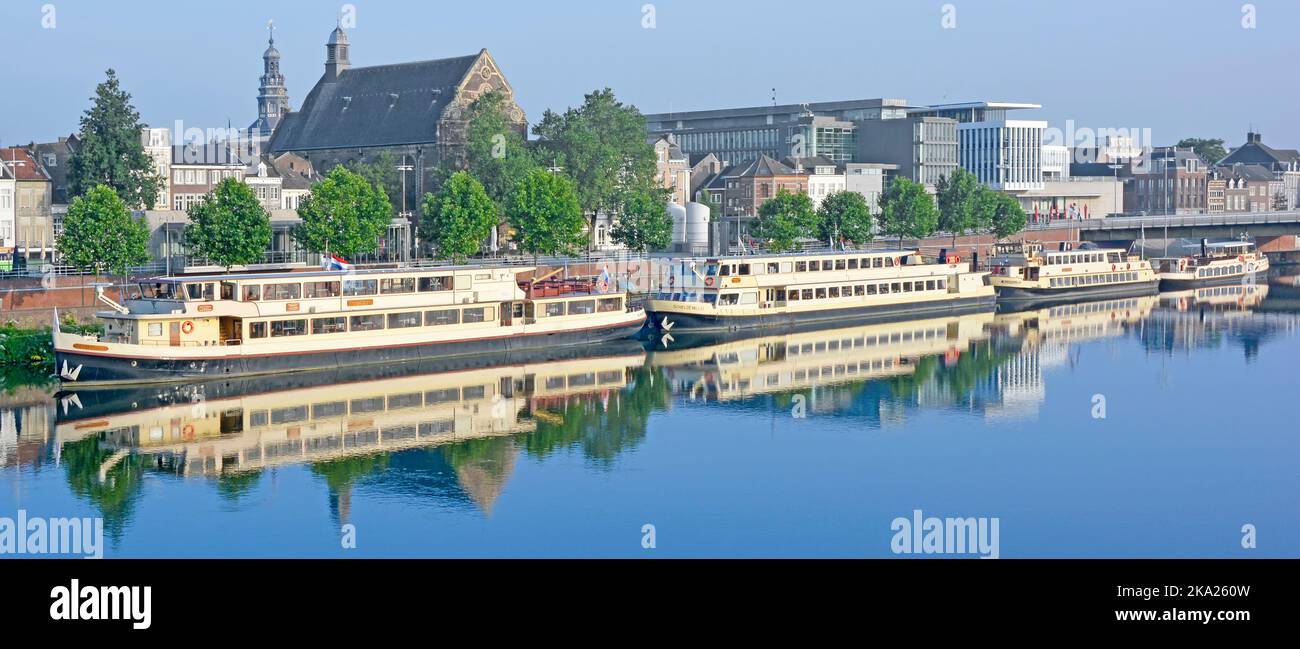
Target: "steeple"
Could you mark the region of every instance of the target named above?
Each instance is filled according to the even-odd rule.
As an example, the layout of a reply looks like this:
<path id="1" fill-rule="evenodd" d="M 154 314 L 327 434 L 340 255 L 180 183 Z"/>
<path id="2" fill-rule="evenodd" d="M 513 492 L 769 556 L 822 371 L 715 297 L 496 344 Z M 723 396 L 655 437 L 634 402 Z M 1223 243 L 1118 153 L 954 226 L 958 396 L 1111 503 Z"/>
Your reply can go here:
<path id="1" fill-rule="evenodd" d="M 250 127 L 251 135 L 256 138 L 268 138 L 284 114 L 290 110 L 285 80 L 280 70 L 280 54 L 274 44 L 274 30 L 273 21 L 268 21 L 268 47 L 263 55 L 264 71 L 261 80 L 258 102 L 258 120 Z"/>
<path id="2" fill-rule="evenodd" d="M 337 77 L 351 67 L 348 54 L 348 42 L 347 35 L 339 25 L 331 34 L 327 44 L 327 52 L 325 81 L 334 81 Z"/>

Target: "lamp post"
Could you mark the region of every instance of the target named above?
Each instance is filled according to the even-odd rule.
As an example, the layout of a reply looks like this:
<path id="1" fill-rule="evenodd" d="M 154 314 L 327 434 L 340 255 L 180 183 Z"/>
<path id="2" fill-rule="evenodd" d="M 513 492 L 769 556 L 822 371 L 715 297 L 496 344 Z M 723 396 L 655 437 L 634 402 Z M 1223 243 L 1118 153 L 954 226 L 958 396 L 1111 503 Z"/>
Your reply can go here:
<path id="1" fill-rule="evenodd" d="M 407 209 L 407 198 L 406 173 L 413 170 L 414 166 L 408 163 L 404 154 L 401 163 L 394 168 L 401 172 L 402 186 L 402 210 L 400 215 L 407 225 L 408 231 L 414 234 L 411 224 L 410 213 Z M 406 246 L 408 254 L 411 248 L 415 248 L 417 257 L 418 257 L 418 242 L 417 237 L 411 235 L 411 246 Z"/>

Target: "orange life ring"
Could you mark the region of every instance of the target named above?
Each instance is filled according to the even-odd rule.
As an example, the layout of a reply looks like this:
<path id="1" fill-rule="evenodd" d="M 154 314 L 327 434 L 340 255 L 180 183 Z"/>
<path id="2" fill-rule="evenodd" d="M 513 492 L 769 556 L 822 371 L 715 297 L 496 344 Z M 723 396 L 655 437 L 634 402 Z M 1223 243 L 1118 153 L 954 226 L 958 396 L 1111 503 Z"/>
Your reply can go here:
<path id="1" fill-rule="evenodd" d="M 714 278 L 712 277 L 707 277 L 704 282 L 706 286 L 712 287 L 714 284 Z"/>
<path id="2" fill-rule="evenodd" d="M 191 424 L 187 424 L 183 427 L 182 432 L 184 439 L 189 440 L 193 440 L 195 435 L 195 427 Z"/>
<path id="3" fill-rule="evenodd" d="M 1116 264 L 1112 264 L 1112 271 L 1116 271 L 1117 270 L 1117 266 Z"/>
<path id="4" fill-rule="evenodd" d="M 191 334 L 194 330 L 194 323 L 191 321 L 185 321 L 181 327 L 182 332 L 186 334 Z"/>
<path id="5" fill-rule="evenodd" d="M 1239 256 L 1238 259 L 1239 262 L 1243 262 L 1245 261 L 1245 257 L 1243 256 Z"/>

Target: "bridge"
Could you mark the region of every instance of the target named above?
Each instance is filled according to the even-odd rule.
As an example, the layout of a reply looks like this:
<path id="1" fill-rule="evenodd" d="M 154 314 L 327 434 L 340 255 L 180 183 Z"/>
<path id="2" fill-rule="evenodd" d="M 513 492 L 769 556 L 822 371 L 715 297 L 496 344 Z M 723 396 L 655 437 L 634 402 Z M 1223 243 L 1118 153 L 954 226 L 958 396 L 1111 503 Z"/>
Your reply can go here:
<path id="1" fill-rule="evenodd" d="M 1170 238 L 1237 238 L 1243 235 L 1255 237 L 1261 246 L 1279 236 L 1300 235 L 1300 210 L 1291 211 L 1240 213 L 1127 217 L 1122 216 L 1076 221 L 1055 222 L 1049 228 L 1070 228 L 1078 230 L 1080 240 L 1098 242 L 1134 241 L 1144 238 L 1164 238 L 1166 229 Z"/>

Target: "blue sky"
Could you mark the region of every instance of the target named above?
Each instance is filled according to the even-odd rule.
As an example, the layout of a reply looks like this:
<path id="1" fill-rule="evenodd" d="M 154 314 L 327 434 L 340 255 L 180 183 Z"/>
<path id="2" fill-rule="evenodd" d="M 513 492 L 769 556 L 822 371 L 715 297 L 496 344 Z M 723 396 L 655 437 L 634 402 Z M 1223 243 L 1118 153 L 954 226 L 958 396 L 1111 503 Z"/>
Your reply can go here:
<path id="1" fill-rule="evenodd" d="M 624 0 L 475 2 L 352 0 L 357 26 L 350 31 L 353 64 L 360 66 L 463 55 L 487 47 L 499 61 L 532 122 L 546 110 L 580 103 L 583 93 L 606 85 L 645 112 L 768 104 L 774 86 L 780 103 L 897 96 L 918 104 L 985 99 L 1040 103 L 1045 109 L 1024 116 L 1094 128 L 1150 128 L 1157 145 L 1189 136 L 1221 137 L 1236 146 L 1252 125 L 1275 147 L 1300 148 L 1300 123 L 1295 118 L 1300 50 L 1300 3 L 1290 0 L 1255 0 L 1253 29 L 1243 29 L 1243 3 L 1235 0 L 920 0 L 825 0 L 817 3 L 759 0 Z M 266 21 L 274 18 L 292 105 L 296 108 L 323 72 L 324 43 L 344 2 L 227 0 L 219 4 L 138 0 L 127 3 L 84 0 L 5 0 L 0 7 L 6 45 L 0 75 L 0 145 L 48 140 L 73 131 L 106 67 L 115 68 L 148 124 L 169 127 L 178 119 L 202 128 L 247 125 L 254 119 Z M 943 29 L 944 4 L 955 7 L 956 29 Z M 654 29 L 644 29 L 646 2 L 654 6 Z"/>

